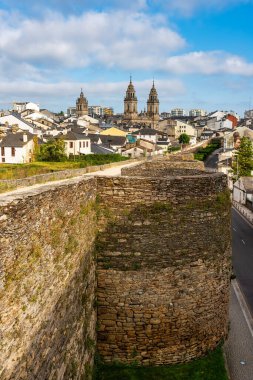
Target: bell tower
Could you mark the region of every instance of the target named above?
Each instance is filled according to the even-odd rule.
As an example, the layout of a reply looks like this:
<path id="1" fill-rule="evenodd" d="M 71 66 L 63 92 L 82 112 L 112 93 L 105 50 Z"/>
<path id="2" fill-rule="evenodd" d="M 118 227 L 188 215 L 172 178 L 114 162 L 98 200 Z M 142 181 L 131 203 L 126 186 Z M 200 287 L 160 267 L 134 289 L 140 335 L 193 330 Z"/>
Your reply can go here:
<path id="1" fill-rule="evenodd" d="M 82 117 L 80 116 L 88 115 L 88 102 L 86 98 L 83 93 L 82 88 L 81 91 L 79 98 L 77 98 L 76 103 L 76 113 L 77 117 Z"/>
<path id="2" fill-rule="evenodd" d="M 136 95 L 135 89 L 132 83 L 132 79 L 130 76 L 130 82 L 127 89 L 125 98 L 124 99 L 124 119 L 128 120 L 132 120 L 137 118 L 138 113 L 137 109 L 138 101 Z"/>
<path id="3" fill-rule="evenodd" d="M 154 80 L 153 81 L 153 85 L 150 91 L 149 97 L 147 101 L 147 116 L 151 119 L 152 123 L 153 128 L 155 124 L 156 123 L 154 122 L 159 120 L 159 101 L 157 91 L 155 87 Z"/>

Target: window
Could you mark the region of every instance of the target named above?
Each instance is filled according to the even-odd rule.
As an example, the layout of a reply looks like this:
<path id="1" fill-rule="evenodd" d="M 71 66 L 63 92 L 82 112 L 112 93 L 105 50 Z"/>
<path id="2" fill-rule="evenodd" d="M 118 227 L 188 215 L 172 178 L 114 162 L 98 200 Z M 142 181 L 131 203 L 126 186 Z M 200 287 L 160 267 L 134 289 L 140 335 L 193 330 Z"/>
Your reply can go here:
<path id="1" fill-rule="evenodd" d="M 69 145 L 70 148 L 73 148 L 73 142 L 70 142 Z"/>
<path id="2" fill-rule="evenodd" d="M 11 156 L 14 157 L 15 157 L 15 147 L 11 147 Z"/>
<path id="3" fill-rule="evenodd" d="M 88 140 L 86 143 L 86 147 L 88 148 L 89 144 Z"/>
<path id="4" fill-rule="evenodd" d="M 5 158 L 3 156 L 2 158 L 2 162 L 4 163 L 5 162 Z"/>
<path id="5" fill-rule="evenodd" d="M 83 141 L 83 148 L 85 148 L 85 141 Z"/>
<path id="6" fill-rule="evenodd" d="M 5 156 L 5 148 L 3 147 L 1 147 L 1 155 L 4 156 Z"/>
<path id="7" fill-rule="evenodd" d="M 81 148 L 82 144 L 81 145 L 81 140 L 79 143 L 79 147 Z"/>

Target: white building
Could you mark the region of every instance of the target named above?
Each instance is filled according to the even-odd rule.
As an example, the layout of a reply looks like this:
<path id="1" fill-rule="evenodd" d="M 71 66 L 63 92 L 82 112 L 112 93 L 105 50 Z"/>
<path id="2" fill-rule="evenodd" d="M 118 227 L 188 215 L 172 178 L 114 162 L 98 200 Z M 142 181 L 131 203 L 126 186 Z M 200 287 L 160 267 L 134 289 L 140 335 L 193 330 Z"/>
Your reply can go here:
<path id="1" fill-rule="evenodd" d="M 218 122 L 220 120 L 221 120 L 227 116 L 227 115 L 231 115 L 236 117 L 238 121 L 239 119 L 240 121 L 240 117 L 236 112 L 232 111 L 216 111 L 214 112 L 209 114 L 209 117 L 212 118 L 216 118 Z"/>
<path id="2" fill-rule="evenodd" d="M 144 128 L 132 133 L 134 134 L 132 135 L 136 136 L 137 139 L 141 139 L 145 140 L 150 141 L 156 144 L 158 140 L 159 134 L 157 131 L 151 128 Z"/>
<path id="3" fill-rule="evenodd" d="M 16 133 L 10 133 L 5 136 L 0 143 L 0 161 L 3 163 L 17 164 L 22 163 L 27 163 L 32 161 L 32 159 L 34 148 L 34 135 L 27 132 L 20 132 Z"/>
<path id="4" fill-rule="evenodd" d="M 253 199 L 253 178 L 251 177 L 241 177 L 234 183 L 233 192 L 233 200 L 244 205 L 246 205 L 247 201 L 251 203 L 252 205 Z"/>
<path id="5" fill-rule="evenodd" d="M 20 117 L 19 116 L 18 114 L 11 114 L 9 115 L 0 117 L 0 124 L 5 124 L 11 126 L 18 126 L 21 130 L 31 132 L 29 133 L 34 133 L 34 126 Z"/>
<path id="6" fill-rule="evenodd" d="M 31 102 L 13 102 L 13 111 L 20 113 L 26 110 L 40 111 L 40 108 L 38 104 Z"/>
<path id="7" fill-rule="evenodd" d="M 67 110 L 67 116 L 76 116 L 76 107 L 69 107 Z"/>
<path id="8" fill-rule="evenodd" d="M 183 109 L 179 108 L 176 108 L 172 109 L 170 113 L 171 113 L 171 117 L 179 117 L 186 116 L 186 111 Z"/>
<path id="9" fill-rule="evenodd" d="M 207 112 L 205 110 L 201 109 L 191 109 L 189 112 L 189 116 L 194 117 L 203 117 L 207 115 Z"/>
<path id="10" fill-rule="evenodd" d="M 211 117 L 207 122 L 207 128 L 214 131 L 217 131 L 224 128 L 231 129 L 232 131 L 233 127 L 233 122 L 230 120 L 226 118 L 220 119 L 218 116 L 218 120 L 216 117 Z"/>
<path id="11" fill-rule="evenodd" d="M 88 114 L 91 116 L 93 116 L 93 114 L 100 115 L 98 116 L 103 116 L 104 112 L 103 113 L 103 108 L 102 106 L 98 106 L 94 105 L 96 106 L 89 106 L 88 109 Z"/>
<path id="12" fill-rule="evenodd" d="M 62 137 L 65 143 L 66 151 L 66 153 L 68 157 L 71 155 L 75 156 L 76 155 L 91 154 L 91 141 L 89 137 L 86 134 L 76 133 L 70 130 L 67 134 Z"/>
<path id="13" fill-rule="evenodd" d="M 186 133 L 188 135 L 193 137 L 196 136 L 197 138 L 197 130 L 190 124 L 185 123 L 179 120 L 175 120 L 175 125 L 170 126 L 167 128 L 169 137 L 175 138 L 177 140 L 182 133 Z"/>
<path id="14" fill-rule="evenodd" d="M 245 119 L 249 119 L 253 118 L 253 109 L 249 110 L 248 110 L 244 112 L 244 117 Z"/>

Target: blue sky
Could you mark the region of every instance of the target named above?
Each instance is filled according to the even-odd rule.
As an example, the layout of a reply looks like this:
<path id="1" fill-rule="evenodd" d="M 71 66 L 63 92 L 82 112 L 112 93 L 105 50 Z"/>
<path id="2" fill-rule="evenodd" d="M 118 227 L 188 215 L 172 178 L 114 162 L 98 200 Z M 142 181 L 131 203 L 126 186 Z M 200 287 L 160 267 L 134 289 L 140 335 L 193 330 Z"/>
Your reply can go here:
<path id="1" fill-rule="evenodd" d="M 161 111 L 167 111 L 175 107 L 182 107 L 188 110 L 192 108 L 203 108 L 209 111 L 217 109 L 235 110 L 242 115 L 244 110 L 253 105 L 253 51 L 252 47 L 253 31 L 252 22 L 253 0 L 146 0 L 103 0 L 50 0 L 37 2 L 26 0 L 0 0 L 0 108 L 8 108 L 13 100 L 23 100 L 39 102 L 41 107 L 56 111 L 73 106 L 82 86 L 90 103 L 94 105 L 113 106 L 118 113 L 123 111 L 123 99 L 131 72 L 139 101 L 139 111 L 144 108 L 154 76 L 160 100 Z"/>

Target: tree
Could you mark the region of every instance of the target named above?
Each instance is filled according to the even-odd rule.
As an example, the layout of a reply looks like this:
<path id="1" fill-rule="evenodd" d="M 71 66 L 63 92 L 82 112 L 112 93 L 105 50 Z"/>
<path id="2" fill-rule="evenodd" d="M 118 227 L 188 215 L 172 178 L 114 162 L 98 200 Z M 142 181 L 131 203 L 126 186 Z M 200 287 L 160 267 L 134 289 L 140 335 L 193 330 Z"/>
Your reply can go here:
<path id="1" fill-rule="evenodd" d="M 188 134 L 184 133 L 182 133 L 179 137 L 179 143 L 184 144 L 189 144 L 190 140 L 190 136 Z"/>
<path id="2" fill-rule="evenodd" d="M 67 158 L 65 151 L 65 145 L 64 140 L 60 139 L 55 139 L 57 140 L 50 140 L 46 143 L 42 145 L 41 146 L 39 151 L 37 155 L 37 159 L 40 161 L 65 161 Z"/>
<path id="3" fill-rule="evenodd" d="M 237 179 L 242 176 L 251 176 L 251 172 L 253 169 L 253 150 L 252 143 L 250 139 L 246 137 L 242 137 L 236 158 L 236 159 L 233 165 L 233 169 L 236 174 Z"/>

